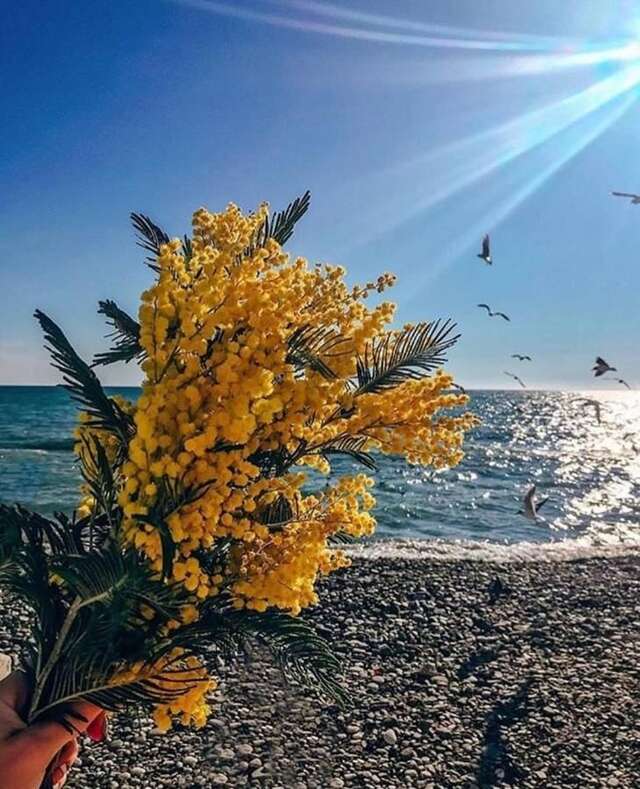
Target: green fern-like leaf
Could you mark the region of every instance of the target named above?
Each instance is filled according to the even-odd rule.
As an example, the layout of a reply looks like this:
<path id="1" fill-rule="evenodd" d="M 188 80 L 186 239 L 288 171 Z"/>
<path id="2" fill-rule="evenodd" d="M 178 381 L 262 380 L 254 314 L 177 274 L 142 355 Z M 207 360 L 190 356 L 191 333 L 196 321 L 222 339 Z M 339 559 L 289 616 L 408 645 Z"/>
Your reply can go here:
<path id="1" fill-rule="evenodd" d="M 186 235 L 184 234 L 182 244 L 182 253 L 187 263 L 191 260 L 193 253 L 193 249 L 192 240 Z"/>
<path id="2" fill-rule="evenodd" d="M 127 583 L 127 571 L 122 555 L 117 547 L 114 546 L 84 555 L 69 555 L 53 558 L 51 562 L 51 569 L 58 576 L 63 579 L 67 587 L 78 601 L 79 607 L 107 599 Z"/>
<path id="3" fill-rule="evenodd" d="M 363 357 L 357 358 L 357 382 L 355 394 L 378 393 L 399 385 L 408 380 L 421 378 L 442 365 L 446 360 L 445 352 L 459 339 L 460 334 L 452 335 L 456 325 L 449 320 L 442 322 L 438 320 L 431 323 L 420 323 L 396 333 L 386 335 L 369 343 Z"/>
<path id="4" fill-rule="evenodd" d="M 160 253 L 160 247 L 164 244 L 170 242 L 170 237 L 146 215 L 132 212 L 130 216 L 137 238 L 137 244 L 151 254 L 145 261 L 152 270 L 159 272 L 159 267 L 154 263 Z"/>
<path id="5" fill-rule="evenodd" d="M 72 398 L 86 410 L 90 418 L 89 424 L 110 432 L 119 437 L 123 446 L 127 444 L 134 431 L 132 419 L 121 410 L 115 401 L 106 394 L 93 370 L 77 354 L 60 328 L 43 312 L 36 310 L 35 316 L 44 331 L 46 346 L 52 356 L 52 365 L 62 373 L 64 382 L 62 386 L 69 392 Z"/>
<path id="6" fill-rule="evenodd" d="M 105 514 L 113 529 L 118 519 L 112 517 L 117 508 L 117 499 L 118 487 L 114 475 L 114 469 L 112 468 L 103 445 L 97 437 L 83 435 L 81 439 L 83 447 L 81 469 L 81 473 L 96 503 L 94 514 Z"/>
<path id="7" fill-rule="evenodd" d="M 271 610 L 261 613 L 245 610 L 236 610 L 213 602 L 203 613 L 199 622 L 183 630 L 183 635 L 195 649 L 207 647 L 222 648 L 231 653 L 245 651 L 248 642 L 256 641 L 266 646 L 287 679 L 302 685 L 342 705 L 348 698 L 345 690 L 337 679 L 341 672 L 341 666 L 326 640 L 319 635 L 313 627 L 298 617 L 294 617 L 282 612 Z"/>
<path id="8" fill-rule="evenodd" d="M 284 210 L 267 217 L 258 230 L 253 241 L 245 252 L 244 257 L 254 254 L 255 250 L 263 246 L 270 237 L 274 239 L 283 246 L 293 234 L 296 224 L 309 209 L 311 193 L 307 190 L 302 196 L 297 198 Z"/>
<path id="9" fill-rule="evenodd" d="M 292 466 L 296 464 L 307 452 L 308 442 L 302 438 L 295 449 L 290 450 L 285 446 L 281 446 L 274 450 L 263 450 L 253 453 L 248 459 L 252 464 L 256 465 L 260 468 L 262 476 L 269 478 L 281 476 Z"/>
<path id="10" fill-rule="evenodd" d="M 0 562 L 3 568 L 0 583 L 9 594 L 20 599 L 35 616 L 33 635 L 41 653 L 52 647 L 64 613 L 59 591 L 50 585 L 49 562 L 55 552 L 65 552 L 68 540 L 72 536 L 61 533 L 60 525 L 48 520 L 17 505 L 12 507 L 0 504 Z"/>
<path id="11" fill-rule="evenodd" d="M 106 316 L 109 324 L 114 328 L 108 336 L 114 339 L 112 347 L 108 351 L 97 354 L 94 359 L 93 366 L 106 365 L 121 361 L 127 363 L 133 360 L 142 360 L 146 354 L 140 344 L 140 324 L 123 311 L 113 300 L 99 301 L 98 312 Z"/>
<path id="12" fill-rule="evenodd" d="M 371 454 L 364 450 L 369 442 L 369 438 L 365 436 L 342 435 L 332 439 L 321 447 L 318 453 L 328 458 L 331 455 L 344 455 L 350 457 L 357 462 L 372 470 L 377 470 L 377 465 Z"/>
<path id="13" fill-rule="evenodd" d="M 259 522 L 273 530 L 281 528 L 292 520 L 298 516 L 297 502 L 292 502 L 285 496 L 280 494 L 276 499 L 258 510 L 256 514 L 256 518 Z"/>
<path id="14" fill-rule="evenodd" d="M 72 533 L 66 529 L 63 523 L 56 521 L 50 520 L 17 504 L 12 506 L 0 504 L 0 545 L 11 546 L 16 549 L 32 549 L 36 551 L 44 551 L 49 555 L 63 554 L 70 551 L 75 551 L 77 546 Z"/>
<path id="15" fill-rule="evenodd" d="M 40 703 L 32 718 L 32 722 L 45 714 L 60 720 L 68 711 L 68 704 L 81 699 L 91 702 L 108 711 L 115 712 L 134 706 L 150 706 L 160 703 L 168 703 L 198 683 L 196 679 L 186 685 L 181 677 L 182 669 L 167 667 L 160 672 L 124 679 L 118 671 L 125 666 L 118 660 L 117 650 L 107 645 L 103 650 L 79 649 L 58 662 L 49 678 Z M 164 649 L 153 651 L 146 662 L 150 668 L 166 649 L 165 645 Z M 172 674 L 177 678 L 172 685 Z"/>
<path id="16" fill-rule="evenodd" d="M 351 545 L 357 543 L 358 538 L 344 531 L 340 531 L 329 536 L 328 543 L 334 545 Z"/>
<path id="17" fill-rule="evenodd" d="M 293 234 L 295 225 L 307 211 L 310 205 L 311 194 L 308 189 L 302 196 L 295 199 L 286 209 L 275 214 L 265 224 L 264 234 L 266 238 L 272 237 L 281 245 L 285 244 Z"/>
<path id="18" fill-rule="evenodd" d="M 328 380 L 336 379 L 336 374 L 326 361 L 334 357 L 347 354 L 346 345 L 350 342 L 336 330 L 330 327 L 316 327 L 305 325 L 296 329 L 287 341 L 287 351 L 286 362 L 296 368 L 299 372 L 308 368 L 318 373 Z"/>

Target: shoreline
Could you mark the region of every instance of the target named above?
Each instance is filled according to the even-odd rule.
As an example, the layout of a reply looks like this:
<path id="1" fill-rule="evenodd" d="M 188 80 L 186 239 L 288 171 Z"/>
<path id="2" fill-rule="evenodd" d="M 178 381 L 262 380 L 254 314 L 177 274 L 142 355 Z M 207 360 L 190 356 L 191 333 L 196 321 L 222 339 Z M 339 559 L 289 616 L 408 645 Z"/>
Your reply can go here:
<path id="1" fill-rule="evenodd" d="M 583 557 L 576 561 L 489 561 L 474 554 L 474 560 L 412 556 L 354 556 L 354 565 L 320 584 L 321 605 L 307 614 L 331 640 L 343 663 L 345 684 L 354 702 L 346 711 L 314 700 L 308 692 L 285 685 L 278 671 L 258 649 L 247 664 L 219 665 L 220 686 L 213 699 L 213 713 L 205 729 L 155 734 L 150 723 L 125 714 L 115 718 L 110 742 L 83 746 L 80 765 L 71 772 L 69 789 L 139 789 L 170 787 L 197 789 L 214 786 L 284 789 L 396 788 L 439 789 L 446 787 L 628 787 L 640 782 L 640 757 L 637 751 L 637 695 L 640 684 L 640 553 L 631 551 L 615 556 Z M 0 652 L 14 652 L 20 646 L 24 616 L 3 606 L 0 615 Z"/>
<path id="2" fill-rule="evenodd" d="M 627 556 L 640 556 L 640 543 L 622 543 L 618 542 L 597 544 L 573 538 L 541 542 L 524 541 L 507 543 L 467 540 L 448 540 L 437 538 L 402 538 L 376 537 L 362 544 L 342 546 L 349 556 L 367 559 L 406 559 L 442 561 L 477 561 L 501 563 L 506 562 L 535 562 L 539 561 L 558 562 L 597 558 L 611 558 Z"/>

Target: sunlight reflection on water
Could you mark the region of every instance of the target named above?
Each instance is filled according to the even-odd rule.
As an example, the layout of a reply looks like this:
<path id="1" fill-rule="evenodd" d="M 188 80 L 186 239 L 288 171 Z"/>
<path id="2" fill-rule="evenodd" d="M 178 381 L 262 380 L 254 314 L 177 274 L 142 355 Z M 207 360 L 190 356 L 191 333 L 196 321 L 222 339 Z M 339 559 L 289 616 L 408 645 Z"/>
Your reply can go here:
<path id="1" fill-rule="evenodd" d="M 378 536 L 479 540 L 501 542 L 545 542 L 572 538 L 588 544 L 640 543 L 640 392 L 587 392 L 576 394 L 553 392 L 472 392 L 471 408 L 483 422 L 469 434 L 466 443 L 466 457 L 459 467 L 439 472 L 412 466 L 397 458 L 381 457 L 374 492 L 377 499 Z M 75 409 L 63 391 L 48 389 L 0 390 L 0 499 L 8 502 L 19 501 L 48 515 L 55 510 L 71 510 L 77 501 L 79 478 L 70 450 L 70 434 L 75 418 Z M 523 493 L 535 482 L 541 497 L 550 496 L 536 524 L 517 514 Z M 598 425 L 594 408 L 578 401 L 585 397 L 597 400 L 602 406 L 602 423 Z M 333 462 L 337 472 L 353 472 L 352 462 L 343 460 Z M 316 476 L 309 481 L 308 489 L 316 489 L 327 481 Z M 137 389 L 122 392 L 135 399 Z"/>
<path id="2" fill-rule="evenodd" d="M 640 394 L 635 392 L 586 392 L 578 394 L 547 392 L 472 392 L 472 409 L 482 418 L 482 425 L 468 437 L 465 460 L 458 468 L 433 474 L 395 460 L 385 460 L 381 465 L 377 488 L 380 534 L 513 541 L 546 541 L 570 537 L 593 543 L 640 542 Z M 524 491 L 535 482 L 541 496 L 550 496 L 538 523 L 532 523 L 517 514 Z M 584 396 L 602 403 L 602 423 L 598 425 L 594 408 L 578 401 Z"/>

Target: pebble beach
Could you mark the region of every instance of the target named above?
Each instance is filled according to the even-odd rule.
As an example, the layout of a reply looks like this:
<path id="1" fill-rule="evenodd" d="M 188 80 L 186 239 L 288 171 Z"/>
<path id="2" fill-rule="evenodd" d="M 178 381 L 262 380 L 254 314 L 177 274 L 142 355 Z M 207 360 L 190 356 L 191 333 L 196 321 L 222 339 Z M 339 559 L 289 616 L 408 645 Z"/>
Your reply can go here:
<path id="1" fill-rule="evenodd" d="M 333 642 L 344 664 L 344 680 L 353 700 L 347 710 L 320 702 L 302 689 L 285 685 L 279 673 L 259 651 L 234 666 L 220 666 L 220 684 L 207 728 L 156 734 L 148 721 L 122 715 L 114 719 L 109 742 L 85 746 L 67 785 L 73 789 L 123 789 L 167 787 L 268 787 L 284 789 L 338 789 L 342 787 L 631 787 L 640 785 L 640 730 L 638 708 L 640 690 L 640 552 L 634 549 L 552 559 L 468 554 L 436 558 L 409 544 L 378 543 L 376 549 L 355 554 L 352 568 L 329 578 L 321 587 L 322 604 L 309 615 Z M 0 651 L 16 655 L 24 638 L 26 616 L 4 604 L 0 616 Z"/>

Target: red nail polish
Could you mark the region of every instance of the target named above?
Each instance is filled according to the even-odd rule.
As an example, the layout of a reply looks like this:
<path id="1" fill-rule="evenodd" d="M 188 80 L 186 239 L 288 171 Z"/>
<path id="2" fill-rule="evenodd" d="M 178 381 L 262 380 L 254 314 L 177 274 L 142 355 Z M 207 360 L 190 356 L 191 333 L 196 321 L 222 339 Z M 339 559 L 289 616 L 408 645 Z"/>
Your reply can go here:
<path id="1" fill-rule="evenodd" d="M 105 713 L 102 713 L 89 724 L 86 731 L 91 740 L 95 742 L 101 742 L 106 738 L 107 732 L 107 721 Z"/>

